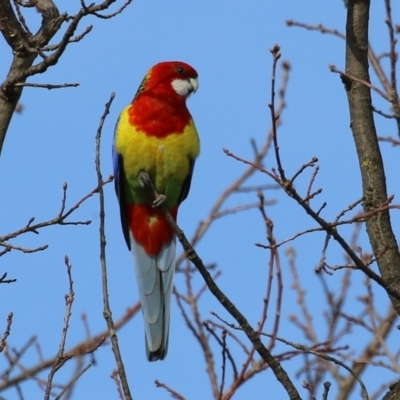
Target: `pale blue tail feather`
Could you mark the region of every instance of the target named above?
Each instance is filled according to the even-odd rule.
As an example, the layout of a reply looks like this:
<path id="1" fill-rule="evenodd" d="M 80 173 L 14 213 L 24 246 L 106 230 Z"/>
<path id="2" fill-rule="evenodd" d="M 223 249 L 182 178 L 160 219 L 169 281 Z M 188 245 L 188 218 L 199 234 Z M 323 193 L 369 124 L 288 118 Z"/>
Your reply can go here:
<path id="1" fill-rule="evenodd" d="M 161 251 L 157 256 L 151 256 L 147 255 L 142 246 L 134 241 L 131 233 L 130 235 L 132 252 L 134 260 L 135 270 L 139 291 L 145 328 L 146 348 L 147 357 L 149 361 L 161 360 L 165 358 L 168 348 L 169 325 L 170 315 L 170 306 L 173 287 L 173 279 L 175 268 L 176 238 L 174 237 L 170 244 L 164 246 Z"/>

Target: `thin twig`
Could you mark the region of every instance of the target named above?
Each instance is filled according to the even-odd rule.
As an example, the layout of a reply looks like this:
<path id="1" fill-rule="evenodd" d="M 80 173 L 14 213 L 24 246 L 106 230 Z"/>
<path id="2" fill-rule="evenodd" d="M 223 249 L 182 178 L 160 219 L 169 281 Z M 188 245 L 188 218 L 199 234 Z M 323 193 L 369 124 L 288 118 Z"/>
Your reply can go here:
<path id="1" fill-rule="evenodd" d="M 328 395 L 331 384 L 330 382 L 324 382 L 324 391 L 322 397 L 323 395 L 322 399 L 324 400 L 328 400 Z"/>
<path id="2" fill-rule="evenodd" d="M 352 75 L 338 69 L 334 65 L 330 64 L 329 67 L 331 71 L 332 72 L 340 74 L 342 78 L 343 77 L 352 81 L 354 81 L 360 83 L 373 90 L 386 100 L 390 102 L 389 96 L 386 94 L 381 90 L 369 82 L 365 80 Z"/>
<path id="3" fill-rule="evenodd" d="M 226 330 L 225 330 L 223 331 L 222 332 L 222 340 L 221 338 L 222 344 L 222 364 L 221 368 L 222 368 L 221 382 L 219 390 L 220 390 L 220 394 L 218 400 L 222 400 L 223 393 L 225 381 L 226 365 L 226 347 L 227 349 L 226 342 Z"/>
<path id="4" fill-rule="evenodd" d="M 45 370 L 52 367 L 55 362 L 55 357 L 45 360 L 44 361 L 35 336 L 30 339 L 24 348 L 19 351 L 16 359 L 11 360 L 12 365 L 1 375 L 0 386 L 0 392 L 8 388 L 18 386 L 18 385 Z M 65 353 L 65 356 L 69 358 L 76 357 L 80 357 L 87 354 L 91 354 L 104 344 L 105 340 L 110 334 L 107 328 L 90 339 L 86 339 L 82 341 Z M 10 375 L 13 367 L 31 345 L 36 345 L 39 355 L 40 362 L 36 365 L 32 367 L 24 369 L 21 374 L 11 378 Z M 139 301 L 134 305 L 127 309 L 126 313 L 115 323 L 115 329 L 117 330 L 121 328 L 137 314 L 140 311 L 141 305 Z"/>
<path id="5" fill-rule="evenodd" d="M 49 90 L 56 89 L 73 87 L 77 87 L 81 84 L 77 83 L 73 83 L 57 84 L 44 84 L 34 83 L 22 82 L 13 84 L 17 87 L 23 87 L 44 88 Z"/>
<path id="6" fill-rule="evenodd" d="M 400 146 L 400 140 L 394 138 L 389 136 L 388 137 L 384 137 L 380 136 L 377 138 L 381 141 L 390 143 L 394 146 L 392 147 Z"/>
<path id="7" fill-rule="evenodd" d="M 74 299 L 73 282 L 71 272 L 72 267 L 67 256 L 65 256 L 65 263 L 67 270 L 69 285 L 69 293 L 65 296 L 66 304 L 66 313 L 64 319 L 64 324 L 60 344 L 59 350 L 54 363 L 48 377 L 44 399 L 49 400 L 50 398 L 54 375 L 65 363 L 70 357 L 66 356 L 64 352 L 69 325 L 69 321 L 71 314 L 72 307 Z"/>
<path id="8" fill-rule="evenodd" d="M 99 230 L 100 238 L 100 256 L 102 275 L 103 297 L 103 302 L 104 308 L 103 312 L 105 320 L 106 320 L 112 345 L 112 350 L 114 354 L 120 379 L 125 397 L 126 400 L 132 400 L 132 398 L 126 375 L 121 353 L 119 348 L 117 335 L 112 317 L 112 313 L 110 308 L 107 278 L 106 251 L 105 250 L 106 246 L 105 229 L 104 193 L 102 184 L 103 180 L 101 170 L 100 154 L 102 129 L 105 119 L 108 114 L 112 103 L 115 97 L 115 93 L 112 93 L 109 100 L 106 104 L 105 109 L 100 121 L 96 136 L 96 152 L 95 163 L 98 182 L 98 186 L 100 206 L 100 226 Z"/>
<path id="9" fill-rule="evenodd" d="M 241 189 L 243 186 L 254 173 L 256 170 L 253 166 L 249 166 L 235 181 L 226 188 L 215 202 L 206 218 L 200 222 L 190 241 L 193 247 L 200 241 L 215 220 L 215 215 L 218 215 L 224 204 L 231 195 Z M 281 84 L 279 88 L 279 103 L 276 109 L 276 114 L 280 115 L 286 106 L 285 102 L 290 70 L 290 64 L 284 60 L 281 65 L 282 69 L 282 75 Z M 261 164 L 266 156 L 270 147 L 272 140 L 272 130 L 269 130 L 262 146 L 259 150 L 254 150 L 254 164 Z M 180 265 L 185 258 L 185 254 L 183 252 L 177 259 L 177 271 L 181 270 Z M 255 143 L 253 139 L 251 142 L 252 147 L 255 148 Z M 277 122 L 281 123 L 281 118 Z"/>
<path id="10" fill-rule="evenodd" d="M 287 182 L 281 181 L 274 173 L 269 171 L 261 166 L 257 165 L 252 162 L 237 156 L 225 148 L 224 151 L 228 156 L 249 165 L 253 166 L 270 177 L 282 187 L 288 195 L 296 201 L 305 211 L 309 215 L 328 233 L 336 240 L 353 261 L 357 269 L 362 271 L 386 290 L 387 293 L 400 300 L 400 293 L 391 287 L 387 285 L 385 281 L 376 273 L 367 266 L 364 263 L 351 248 L 343 237 L 339 234 L 334 225 L 321 218 L 298 193 L 293 186 L 288 185 Z"/>
<path id="11" fill-rule="evenodd" d="M 224 327 L 222 330 L 222 336 L 224 340 L 220 339 L 214 330 L 209 325 L 209 321 L 204 321 L 203 323 L 208 332 L 214 337 L 223 350 L 224 357 L 227 356 L 232 366 L 233 372 L 233 376 L 234 380 L 236 380 L 238 375 L 237 369 L 234 358 L 233 357 L 226 344 L 226 336 L 228 332 Z M 221 386 L 220 388 L 220 393 L 222 393 Z M 213 324 L 213 327 L 215 327 L 215 324 Z M 222 367 L 225 368 L 225 366 Z"/>
<path id="12" fill-rule="evenodd" d="M 286 22 L 287 26 L 292 27 L 300 27 L 306 29 L 310 31 L 318 31 L 325 34 L 331 34 L 338 37 L 342 39 L 345 39 L 345 35 L 341 33 L 337 30 L 335 29 L 331 29 L 327 28 L 321 24 L 319 24 L 315 26 L 290 20 L 286 20 Z"/>
<path id="13" fill-rule="evenodd" d="M 173 398 L 177 400 L 185 400 L 185 398 L 177 392 L 169 387 L 165 384 L 156 380 L 155 379 L 155 383 L 156 387 L 160 387 L 165 389 L 172 397 Z"/>
<path id="14" fill-rule="evenodd" d="M 386 23 L 388 27 L 389 34 L 390 52 L 390 76 L 391 88 L 393 92 L 394 97 L 393 101 L 398 101 L 397 96 L 397 89 L 396 66 L 398 56 L 396 52 L 396 46 L 397 40 L 394 34 L 394 29 L 392 19 L 391 4 L 390 0 L 385 0 L 386 18 Z"/>
<path id="15" fill-rule="evenodd" d="M 70 390 L 80 377 L 90 368 L 92 364 L 89 364 L 79 372 L 65 387 L 59 394 L 55 399 L 56 400 L 61 400 L 62 396 L 69 390 Z"/>
<path id="16" fill-rule="evenodd" d="M 120 400 L 125 400 L 124 397 L 124 396 L 121 383 L 119 378 L 118 371 L 119 370 L 114 369 L 112 375 L 111 373 L 111 377 L 114 381 L 116 385 L 118 393 Z"/>
<path id="17" fill-rule="evenodd" d="M 28 233 L 33 233 L 38 234 L 40 229 L 55 225 L 89 225 L 92 221 L 74 221 L 68 222 L 65 220 L 87 200 L 99 191 L 98 185 L 90 192 L 79 200 L 79 201 L 66 211 L 67 187 L 67 183 L 63 183 L 63 194 L 60 211 L 55 217 L 47 221 L 36 223 L 38 224 L 33 224 L 35 219 L 33 216 L 24 227 L 13 232 L 0 237 L 0 246 L 6 247 L 7 251 L 14 249 L 26 252 L 31 252 L 45 250 L 47 245 L 32 249 L 27 249 L 7 243 L 6 242 L 19 236 Z M 101 186 L 103 186 L 113 181 L 113 177 L 112 175 L 106 180 L 102 181 Z"/>
<path id="18" fill-rule="evenodd" d="M 4 333 L 2 338 L 0 340 L 0 353 L 3 351 L 7 343 L 7 339 L 10 334 L 13 317 L 13 312 L 9 313 L 9 314 L 7 318 L 7 324 L 6 329 Z"/>
<path id="19" fill-rule="evenodd" d="M 6 279 L 7 275 L 7 272 L 3 274 L 0 278 L 0 284 L 3 283 L 13 283 L 17 281 L 17 279 Z M 0 255 L 1 256 L 4 252 L 1 252 Z"/>
<path id="20" fill-rule="evenodd" d="M 276 69 L 277 63 L 281 56 L 280 50 L 280 46 L 276 44 L 270 51 L 273 56 L 272 76 L 271 89 L 271 103 L 268 105 L 271 111 L 272 131 L 273 132 L 272 136 L 274 144 L 274 151 L 279 173 L 282 180 L 286 180 L 285 175 L 280 158 L 279 147 L 278 143 L 277 130 L 277 121 L 279 117 L 275 112 L 275 89 Z"/>

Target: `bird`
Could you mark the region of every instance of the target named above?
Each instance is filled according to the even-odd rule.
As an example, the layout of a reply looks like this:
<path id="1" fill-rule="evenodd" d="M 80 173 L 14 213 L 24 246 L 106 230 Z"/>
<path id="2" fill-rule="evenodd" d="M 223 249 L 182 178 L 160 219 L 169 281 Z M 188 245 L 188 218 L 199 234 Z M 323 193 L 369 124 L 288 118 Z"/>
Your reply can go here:
<path id="1" fill-rule="evenodd" d="M 194 68 L 185 62 L 177 61 L 165 61 L 154 65 L 147 73 L 141 83 L 131 103 L 123 109 L 119 116 L 115 129 L 112 153 L 116 194 L 118 199 L 122 229 L 128 249 L 132 252 L 145 327 L 146 356 L 149 361 L 163 360 L 167 356 L 169 332 L 171 300 L 175 267 L 176 238 L 171 227 L 166 219 L 163 209 L 167 209 L 176 222 L 178 208 L 189 194 L 195 162 L 200 152 L 200 141 L 195 124 L 186 104 L 187 98 L 198 89 L 198 74 Z"/>

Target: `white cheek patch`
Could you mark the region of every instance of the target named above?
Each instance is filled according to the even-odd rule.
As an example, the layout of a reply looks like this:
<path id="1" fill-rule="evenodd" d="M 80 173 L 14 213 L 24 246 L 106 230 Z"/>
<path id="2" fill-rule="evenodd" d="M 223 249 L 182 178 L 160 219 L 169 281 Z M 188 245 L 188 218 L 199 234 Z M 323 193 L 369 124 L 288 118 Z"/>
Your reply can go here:
<path id="1" fill-rule="evenodd" d="M 181 96 L 184 97 L 188 96 L 193 90 L 192 84 L 188 80 L 174 79 L 171 84 L 176 93 Z"/>

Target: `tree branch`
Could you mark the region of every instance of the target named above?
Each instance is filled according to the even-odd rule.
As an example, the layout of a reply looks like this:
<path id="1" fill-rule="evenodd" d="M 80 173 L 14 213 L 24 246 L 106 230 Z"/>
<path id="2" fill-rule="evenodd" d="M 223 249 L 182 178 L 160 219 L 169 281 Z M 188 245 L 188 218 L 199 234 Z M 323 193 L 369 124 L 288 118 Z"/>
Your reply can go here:
<path id="1" fill-rule="evenodd" d="M 302 400 L 296 388 L 286 372 L 282 367 L 280 363 L 263 344 L 260 338 L 260 332 L 254 330 L 245 317 L 222 291 L 215 282 L 195 250 L 186 237 L 183 231 L 178 226 L 168 210 L 164 208 L 164 212 L 167 220 L 181 244 L 185 252 L 188 259 L 194 264 L 204 280 L 212 294 L 216 297 L 219 302 L 231 315 L 239 324 L 253 345 L 255 349 L 272 370 L 276 378 L 283 386 L 291 400 Z M 154 198 L 158 198 L 158 193 L 153 183 L 148 175 L 148 181 L 154 193 Z"/>
<path id="2" fill-rule="evenodd" d="M 6 79 L 0 87 L 0 155 L 12 116 L 22 93 L 23 88 L 12 85 L 12 83 L 20 82 L 24 83 L 27 77 L 26 71 L 30 68 L 38 54 L 34 49 L 39 48 L 47 44 L 55 34 L 66 17 L 66 14 L 60 17 L 59 12 L 52 0 L 36 0 L 36 7 L 42 15 L 42 24 L 37 34 L 32 37 L 26 32 L 16 16 L 9 0 L 0 0 L 0 30 L 7 42 L 13 50 L 14 57 Z"/>
<path id="3" fill-rule="evenodd" d="M 353 80 L 345 85 L 348 97 L 352 130 L 358 156 L 361 172 L 364 200 L 363 205 L 365 213 L 372 210 L 387 200 L 386 179 L 373 117 L 371 94 L 371 89 L 362 83 Z M 389 211 L 383 210 L 366 221 L 367 232 L 376 258 L 381 275 L 391 292 L 400 293 L 400 256 L 397 243 L 391 225 Z M 368 27 L 370 0 L 359 1 L 349 0 L 348 5 L 346 31 L 346 73 L 359 79 L 370 82 L 368 68 Z M 391 300 L 396 311 L 400 315 L 400 301 L 391 296 Z"/>
<path id="4" fill-rule="evenodd" d="M 105 119 L 108 114 L 112 103 L 115 97 L 115 93 L 112 93 L 109 100 L 105 105 L 105 109 L 100 121 L 96 136 L 96 152 L 95 163 L 98 182 L 101 187 L 99 187 L 100 213 L 100 226 L 99 230 L 100 236 L 100 258 L 102 274 L 103 300 L 104 309 L 103 314 L 106 321 L 112 345 L 112 350 L 114 354 L 121 383 L 124 395 L 126 400 L 132 400 L 132 398 L 126 375 L 121 353 L 119 348 L 117 335 L 109 303 L 109 299 L 107 279 L 106 253 L 105 250 L 106 246 L 105 227 L 104 194 L 101 184 L 103 180 L 101 170 L 100 155 L 101 135 L 103 126 Z"/>

